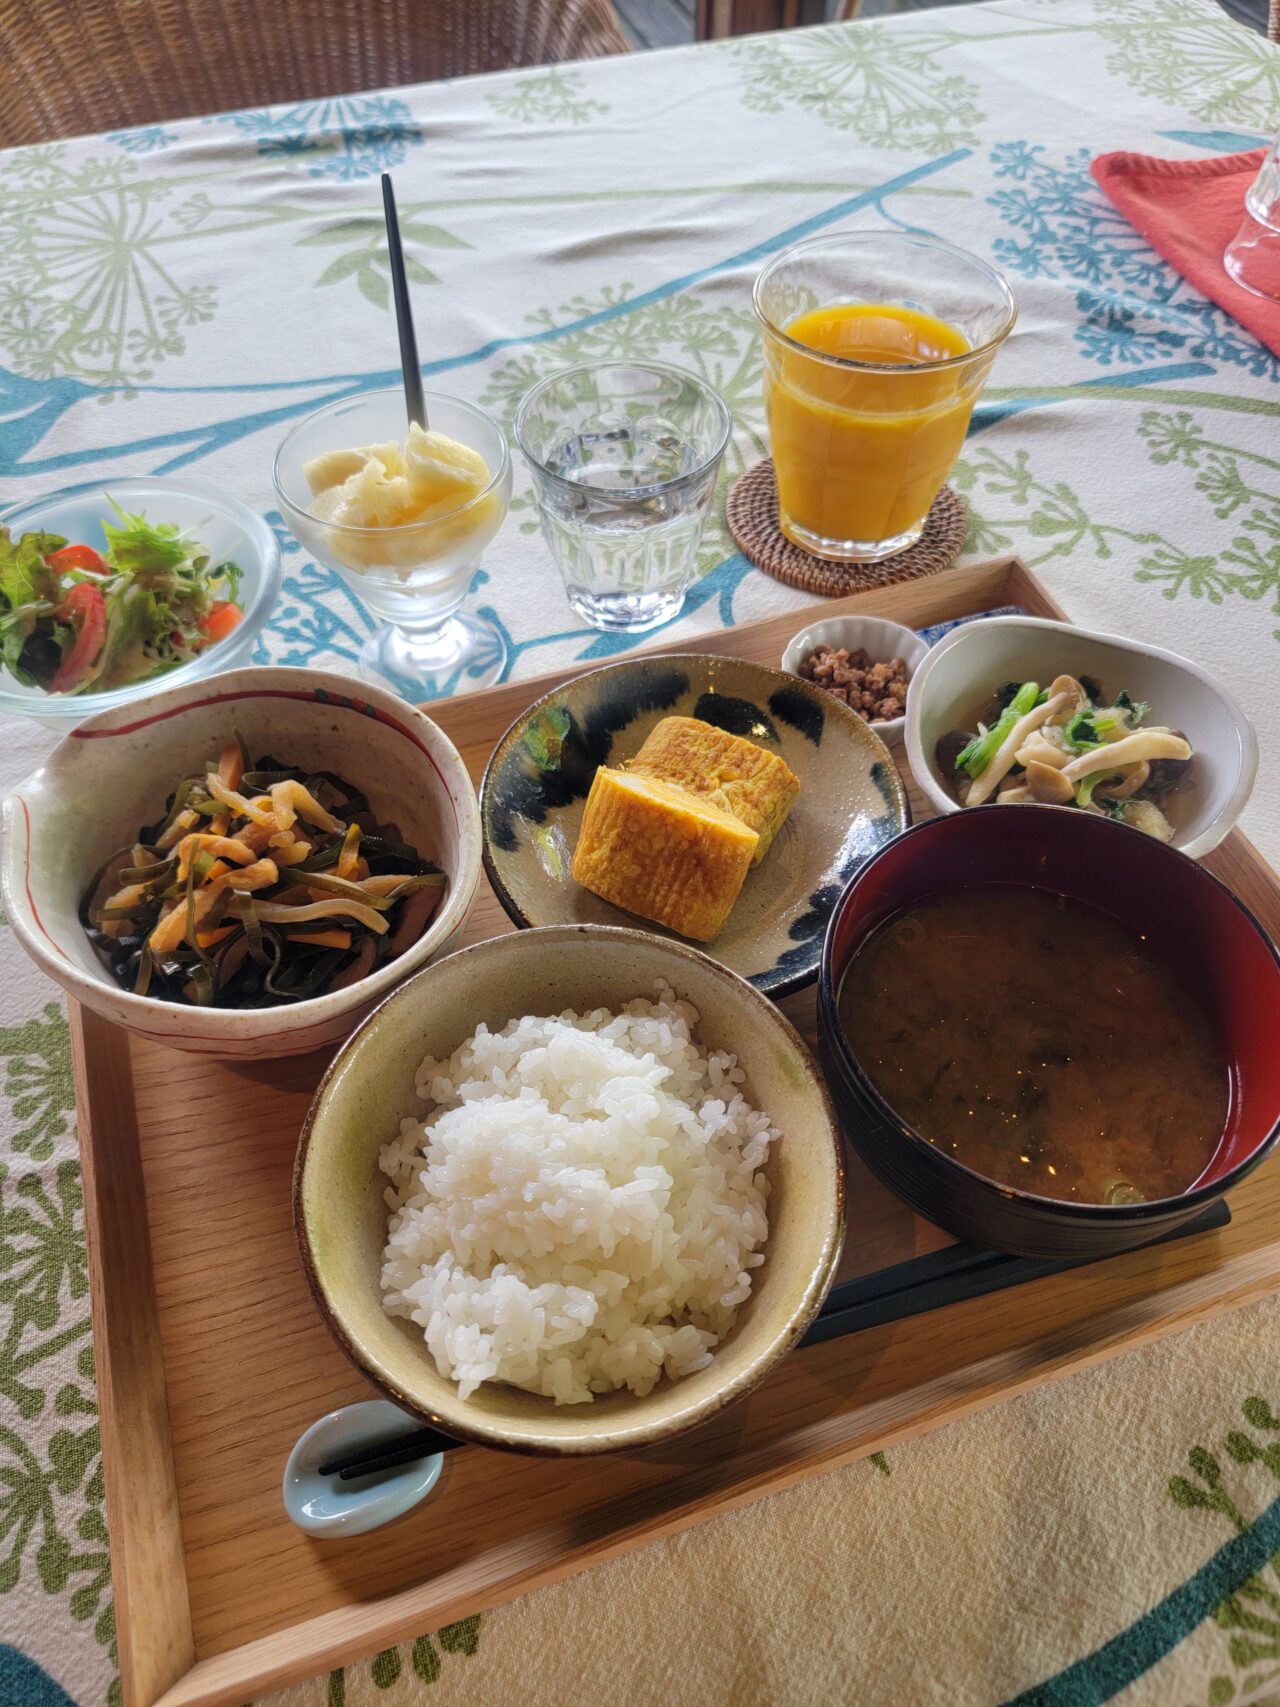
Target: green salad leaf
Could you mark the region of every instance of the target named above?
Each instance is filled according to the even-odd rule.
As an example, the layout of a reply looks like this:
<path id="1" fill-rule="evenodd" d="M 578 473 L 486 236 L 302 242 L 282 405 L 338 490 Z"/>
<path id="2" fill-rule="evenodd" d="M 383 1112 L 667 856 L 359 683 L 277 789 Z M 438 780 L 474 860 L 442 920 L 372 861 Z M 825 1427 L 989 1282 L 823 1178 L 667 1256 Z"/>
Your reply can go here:
<path id="1" fill-rule="evenodd" d="M 52 533 L 30 532 L 13 541 L 7 527 L 0 526 L 0 596 L 11 614 L 32 603 L 47 603 L 58 597 L 57 577 L 45 561 L 46 556 L 66 545 L 66 539 Z"/>
<path id="2" fill-rule="evenodd" d="M 129 575 L 162 574 L 190 561 L 193 554 L 193 544 L 174 523 L 150 524 L 144 515 L 126 513 L 112 498 L 111 503 L 120 519 L 121 525 L 103 521 L 103 532 L 108 544 L 109 557 L 116 568 Z"/>

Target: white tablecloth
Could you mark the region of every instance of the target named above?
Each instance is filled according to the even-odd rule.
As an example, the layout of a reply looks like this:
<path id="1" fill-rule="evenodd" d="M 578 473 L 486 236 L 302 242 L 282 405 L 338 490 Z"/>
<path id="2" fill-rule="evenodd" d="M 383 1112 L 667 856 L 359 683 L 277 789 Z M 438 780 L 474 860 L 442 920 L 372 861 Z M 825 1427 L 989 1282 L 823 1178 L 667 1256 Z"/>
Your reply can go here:
<path id="1" fill-rule="evenodd" d="M 1226 21 L 1209 0 L 998 0 L 901 18 L 225 116 L 32 149 L 0 157 L 0 493 L 6 501 L 75 481 L 189 468 L 271 515 L 285 552 L 285 594 L 258 650 L 262 659 L 350 668 L 369 623 L 345 589 L 298 550 L 273 511 L 270 462 L 287 424 L 317 403 L 398 377 L 376 173 L 394 168 L 430 384 L 483 403 L 506 421 L 532 378 L 577 359 L 650 354 L 697 369 L 724 391 L 736 418 L 730 477 L 764 451 L 758 340 L 749 309 L 749 283 L 765 256 L 808 232 L 864 226 L 925 229 L 980 251 L 1007 269 L 1021 306 L 957 473 L 973 513 L 969 557 L 1018 550 L 1076 619 L 1180 648 L 1224 676 L 1258 725 L 1264 761 L 1244 826 L 1272 859 L 1279 853 L 1280 363 L 1163 265 L 1103 200 L 1086 171 L 1094 153 L 1124 147 L 1189 158 L 1253 145 L 1280 126 L 1280 53 Z M 1280 1666 L 1280 1546 L 1277 1313 L 1266 1305 L 790 1494 L 468 1624 L 300 1690 L 299 1702 L 446 1700 L 946 1703 L 1143 1701 L 1170 1707 L 1261 1700 Z M 65 1021 L 60 1000 L 0 933 L 0 1192 L 0 1665 L 4 1707 L 102 1702 L 113 1676 L 111 1618 Z M 517 676 L 623 648 L 577 623 L 544 551 L 521 470 L 513 516 L 477 576 L 471 599 L 503 624 Z M 813 603 L 750 569 L 716 526 L 687 613 L 660 637 L 681 644 L 714 627 Z M 48 737 L 10 721 L 0 756 L 5 786 L 36 764 Z"/>

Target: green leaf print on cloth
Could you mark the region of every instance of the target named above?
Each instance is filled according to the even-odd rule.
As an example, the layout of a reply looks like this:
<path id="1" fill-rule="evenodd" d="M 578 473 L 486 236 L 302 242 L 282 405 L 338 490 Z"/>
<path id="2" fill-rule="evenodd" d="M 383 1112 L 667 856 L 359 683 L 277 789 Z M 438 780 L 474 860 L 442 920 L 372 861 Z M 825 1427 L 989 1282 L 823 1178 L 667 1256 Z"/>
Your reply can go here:
<path id="1" fill-rule="evenodd" d="M 539 75 L 523 75 L 501 91 L 487 94 L 485 98 L 495 111 L 524 124 L 556 124 L 583 125 L 609 112 L 608 104 L 586 96 L 586 79 L 582 71 L 553 69 Z"/>
<path id="2" fill-rule="evenodd" d="M 955 38 L 921 32 L 887 31 L 874 24 L 861 22 L 806 30 L 780 43 L 773 35 L 749 39 L 730 49 L 742 69 L 744 103 L 753 111 L 773 115 L 794 107 L 810 112 L 825 124 L 883 149 L 940 151 L 978 141 L 977 127 L 986 116 L 977 104 L 977 86 L 947 69 L 941 52 Z"/>
<path id="3" fill-rule="evenodd" d="M 353 278 L 361 293 L 376 306 L 387 310 L 390 305 L 390 267 L 384 222 L 381 216 L 352 216 L 299 239 L 297 247 L 328 246 L 341 247 L 345 251 L 330 261 L 314 282 L 321 287 Z M 446 230 L 411 215 L 402 218 L 401 234 L 405 252 L 405 268 L 411 283 L 438 284 L 439 277 L 411 252 L 415 246 L 442 249 L 467 249 L 471 246 Z"/>
<path id="4" fill-rule="evenodd" d="M 115 1638 L 88 1299 L 87 1261 L 81 1217 L 83 1201 L 78 1164 L 67 1159 L 53 1170 L 16 1176 L 0 1163 L 0 1305 L 7 1325 L 0 1346 L 0 1411 L 35 1426 L 24 1439 L 14 1428 L 0 1422 L 0 1596 L 36 1582 L 46 1595 L 65 1601 L 70 1620 L 92 1624 L 94 1638 L 114 1656 Z"/>
<path id="5" fill-rule="evenodd" d="M 1239 1535 L 1248 1532 L 1252 1521 L 1242 1508 L 1245 1503 L 1263 1508 L 1280 1493 L 1280 1420 L 1267 1400 L 1254 1394 L 1243 1401 L 1241 1411 L 1247 1429 L 1232 1428 L 1221 1442 L 1226 1456 L 1240 1473 L 1232 1474 L 1217 1454 L 1198 1444 L 1188 1454 L 1189 1476 L 1178 1474 L 1169 1481 L 1169 1496 L 1184 1511 L 1213 1513 L 1227 1521 Z M 1212 1618 L 1227 1637 L 1225 1648 L 1233 1673 L 1217 1672 L 1209 1681 L 1205 1707 L 1222 1707 L 1234 1701 L 1256 1701 L 1260 1690 L 1280 1679 L 1280 1554 L 1215 1607 Z M 1247 1472 L 1260 1465 L 1274 1478 L 1274 1485 L 1261 1484 Z"/>
<path id="6" fill-rule="evenodd" d="M 36 380 L 65 375 L 102 387 L 128 387 L 152 378 L 158 366 L 185 353 L 185 330 L 213 318 L 218 301 L 215 285 L 179 281 L 164 260 L 165 228 L 172 214 L 164 205 L 175 187 L 158 179 L 137 179 L 137 162 L 116 154 L 71 163 L 66 144 L 50 144 L 11 153 L 0 181 L 0 251 L 5 257 L 0 289 L 0 349 L 17 373 Z"/>
<path id="7" fill-rule="evenodd" d="M 0 1054 L 5 1063 L 3 1094 L 8 1100 L 12 1117 L 23 1124 L 8 1140 L 15 1151 L 29 1153 L 33 1161 L 44 1161 L 53 1154 L 54 1140 L 69 1131 L 75 1102 L 69 1031 L 65 1014 L 58 1004 L 50 1001 L 41 1013 L 18 1025 L 0 1027 Z"/>
<path id="8" fill-rule="evenodd" d="M 1155 529 L 1136 528 L 1095 514 L 1067 482 L 1040 479 L 1025 448 L 1006 454 L 980 442 L 959 463 L 951 479 L 966 495 L 970 508 L 970 531 L 965 551 L 987 555 L 1017 547 L 1032 567 L 1086 549 L 1106 561 L 1126 546 L 1138 547 L 1133 580 L 1158 587 L 1167 600 L 1185 596 L 1217 605 L 1234 596 L 1250 601 L 1270 600 L 1272 612 L 1280 616 L 1280 461 L 1215 435 L 1186 410 L 1143 410 L 1135 431 L 1155 466 L 1176 462 L 1196 472 L 1194 487 L 1205 506 L 1204 526 L 1197 529 L 1194 547 Z M 1232 523 L 1229 533 L 1214 528 L 1214 521 Z M 1222 542 L 1216 549 L 1204 549 L 1218 534 Z"/>
<path id="9" fill-rule="evenodd" d="M 370 1690 L 388 1691 L 403 1679 L 406 1685 L 405 1700 L 416 1698 L 416 1684 L 433 1684 L 440 1678 L 443 1668 L 442 1655 L 475 1656 L 479 1646 L 481 1615 L 476 1615 L 444 1626 L 433 1635 L 421 1635 L 411 1644 L 382 1650 L 366 1667 L 348 1666 L 329 1673 L 326 1707 L 357 1707 L 373 1698 Z"/>
<path id="10" fill-rule="evenodd" d="M 1107 71 L 1124 79 L 1145 94 L 1185 109 L 1211 125 L 1239 125 L 1250 132 L 1280 128 L 1280 55 L 1260 35 L 1239 26 L 1222 13 L 1186 5 L 1183 0 L 1149 0 L 1139 9 L 1128 0 L 1098 0 L 1098 31 L 1116 50 L 1106 58 Z"/>

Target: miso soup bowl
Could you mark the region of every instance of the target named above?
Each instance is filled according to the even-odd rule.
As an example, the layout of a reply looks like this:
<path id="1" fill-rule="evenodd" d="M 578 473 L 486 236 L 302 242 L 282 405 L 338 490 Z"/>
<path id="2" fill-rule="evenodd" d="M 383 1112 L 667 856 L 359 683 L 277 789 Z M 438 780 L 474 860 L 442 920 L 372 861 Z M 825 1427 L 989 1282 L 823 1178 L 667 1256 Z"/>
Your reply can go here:
<path id="1" fill-rule="evenodd" d="M 1099 1258 L 1149 1242 L 1189 1221 L 1225 1194 L 1266 1157 L 1280 1135 L 1280 955 L 1259 921 L 1228 888 L 1192 859 L 1132 828 L 1067 806 L 997 805 L 920 823 L 872 856 L 845 888 L 828 925 L 818 985 L 821 1059 L 847 1141 L 876 1176 L 917 1213 L 964 1240 L 1025 1256 L 1059 1260 Z M 876 1088 L 841 1026 L 837 1004 L 844 978 L 857 978 L 856 954 L 871 933 L 885 921 L 928 898 L 988 884 L 1035 887 L 1096 908 L 1145 938 L 1213 1014 L 1226 1049 L 1230 1080 L 1229 1110 L 1219 1144 L 1202 1178 L 1180 1195 L 1133 1204 L 1097 1205 L 1051 1199 L 996 1183 L 966 1166 L 900 1117 Z"/>

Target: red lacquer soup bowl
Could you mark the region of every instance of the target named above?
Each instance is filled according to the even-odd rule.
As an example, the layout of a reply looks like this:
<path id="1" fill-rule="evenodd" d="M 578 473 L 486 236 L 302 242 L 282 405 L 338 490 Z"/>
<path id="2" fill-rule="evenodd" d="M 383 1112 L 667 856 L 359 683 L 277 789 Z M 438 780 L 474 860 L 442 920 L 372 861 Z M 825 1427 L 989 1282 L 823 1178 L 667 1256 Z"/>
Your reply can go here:
<path id="1" fill-rule="evenodd" d="M 1227 1192 L 1267 1155 L 1280 1133 L 1280 955 L 1260 923 L 1234 894 L 1192 859 L 1125 825 L 1068 806 L 995 805 L 932 820 L 905 833 L 871 858 L 847 885 L 828 925 L 820 974 L 819 1023 L 823 1064 L 847 1140 L 873 1172 L 916 1212 L 963 1239 L 1019 1254 L 1050 1259 L 1100 1257 L 1150 1241 L 1191 1219 Z M 1092 906 L 1146 937 L 1215 1019 L 1226 1049 L 1230 1080 L 1228 1112 L 1218 1148 L 1199 1181 L 1177 1196 L 1131 1204 L 1099 1205 L 1050 1199 L 997 1183 L 964 1165 L 900 1118 L 871 1082 L 840 1024 L 836 1003 L 844 974 L 861 944 L 880 923 L 921 900 L 962 889 L 991 884 L 1032 886 Z"/>

